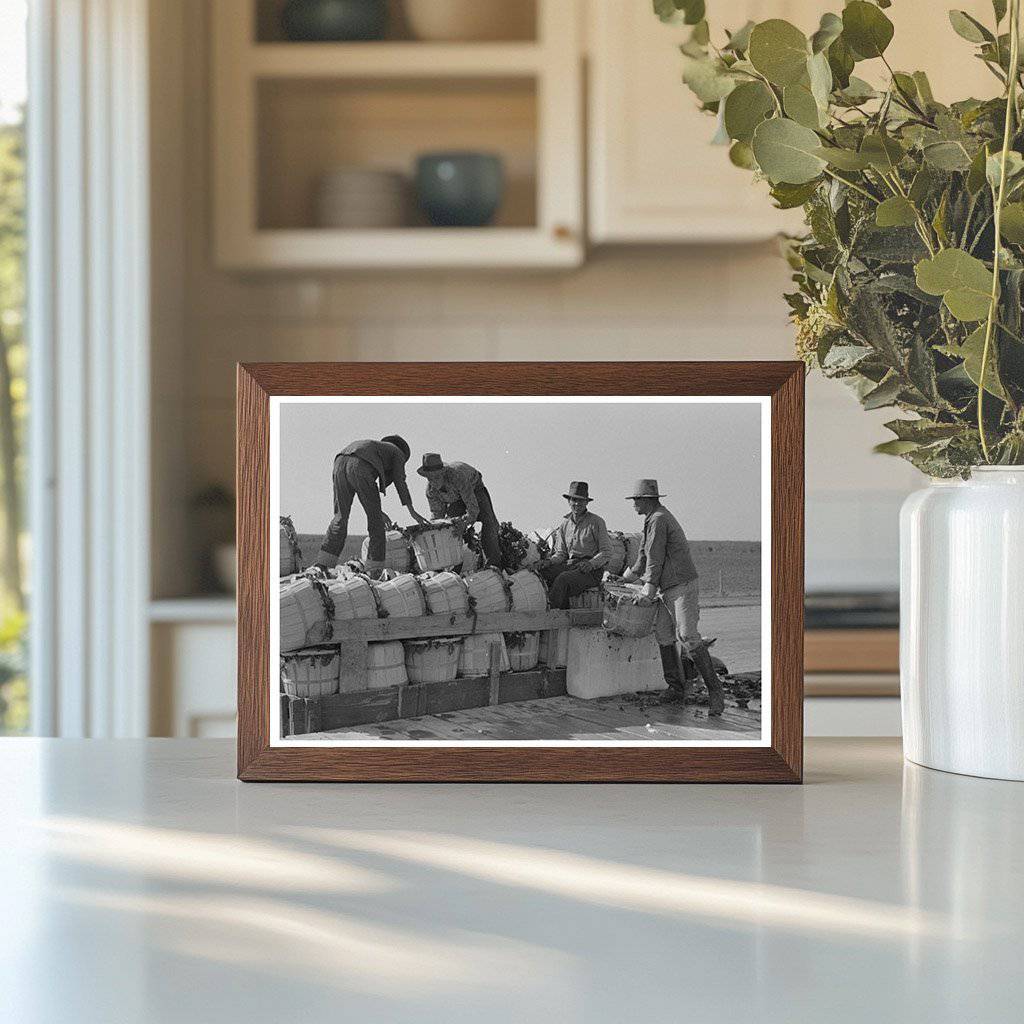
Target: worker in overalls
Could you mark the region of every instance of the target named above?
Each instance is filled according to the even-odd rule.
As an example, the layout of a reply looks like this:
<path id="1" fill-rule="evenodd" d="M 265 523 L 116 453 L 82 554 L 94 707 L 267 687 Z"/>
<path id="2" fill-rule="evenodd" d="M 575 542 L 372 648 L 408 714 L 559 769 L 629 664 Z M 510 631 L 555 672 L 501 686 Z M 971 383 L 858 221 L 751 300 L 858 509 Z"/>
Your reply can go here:
<path id="1" fill-rule="evenodd" d="M 383 568 L 386 550 L 386 531 L 394 525 L 382 511 L 381 497 L 392 484 L 402 503 L 416 522 L 427 523 L 427 519 L 416 511 L 406 482 L 405 467 L 411 448 L 401 436 L 390 435 L 378 440 L 360 440 L 351 443 L 334 458 L 333 473 L 334 514 L 315 562 L 321 568 L 330 568 L 336 565 L 346 543 L 350 512 L 354 498 L 358 497 L 366 515 L 369 541 L 366 571 L 375 576 Z"/>
<path id="2" fill-rule="evenodd" d="M 572 481 L 568 492 L 563 495 L 568 501 L 569 511 L 551 538 L 553 552 L 550 558 L 540 563 L 536 570 L 549 583 L 549 603 L 552 608 L 567 609 L 570 605 L 570 598 L 599 586 L 605 568 L 612 554 L 612 547 L 604 519 L 588 510 L 588 506 L 592 499 L 589 494 L 589 484 L 585 481 Z"/>
<path id="3" fill-rule="evenodd" d="M 638 480 L 631 496 L 636 512 L 644 517 L 643 545 L 636 563 L 623 574 L 624 581 L 641 581 L 643 597 L 660 601 L 654 634 L 660 647 L 664 676 L 669 688 L 661 697 L 663 704 L 684 700 L 684 683 L 681 677 L 676 645 L 678 639 L 701 675 L 707 687 L 709 700 L 708 716 L 720 716 L 724 709 L 724 691 L 699 630 L 699 581 L 684 531 L 677 520 L 661 503 L 658 482 L 653 479 Z"/>
<path id="4" fill-rule="evenodd" d="M 480 472 L 468 464 L 457 461 L 444 461 L 438 453 L 428 453 L 423 456 L 421 466 L 416 472 L 427 479 L 426 494 L 432 519 L 452 519 L 459 528 L 468 528 L 478 521 L 481 525 L 480 541 L 487 565 L 501 567 L 501 552 L 499 540 L 499 526 L 489 492 L 484 483 Z"/>

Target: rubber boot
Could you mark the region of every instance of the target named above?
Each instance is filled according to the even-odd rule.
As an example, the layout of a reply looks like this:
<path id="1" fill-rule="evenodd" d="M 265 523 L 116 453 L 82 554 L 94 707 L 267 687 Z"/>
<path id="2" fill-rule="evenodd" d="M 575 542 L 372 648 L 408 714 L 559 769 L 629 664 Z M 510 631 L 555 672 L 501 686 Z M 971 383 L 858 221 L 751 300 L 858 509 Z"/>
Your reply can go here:
<path id="1" fill-rule="evenodd" d="M 701 642 L 689 650 L 690 656 L 703 679 L 708 691 L 709 708 L 708 713 L 709 717 L 720 716 L 724 710 L 724 689 L 712 663 L 711 657 L 705 644 Z"/>
<path id="2" fill-rule="evenodd" d="M 667 645 L 659 645 L 663 671 L 664 679 L 669 688 L 660 695 L 659 702 L 663 704 L 678 703 L 684 701 L 684 689 L 680 675 L 675 643 Z"/>

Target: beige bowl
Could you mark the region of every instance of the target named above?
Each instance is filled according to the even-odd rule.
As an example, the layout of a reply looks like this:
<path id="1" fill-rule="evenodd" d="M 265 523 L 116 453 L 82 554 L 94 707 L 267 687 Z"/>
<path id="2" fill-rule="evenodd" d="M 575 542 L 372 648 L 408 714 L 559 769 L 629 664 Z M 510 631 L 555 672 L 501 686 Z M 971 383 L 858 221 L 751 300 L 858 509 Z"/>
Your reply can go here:
<path id="1" fill-rule="evenodd" d="M 404 5 L 407 21 L 416 38 L 426 41 L 481 41 L 526 40 L 535 38 L 535 4 L 530 0 L 405 0 Z"/>

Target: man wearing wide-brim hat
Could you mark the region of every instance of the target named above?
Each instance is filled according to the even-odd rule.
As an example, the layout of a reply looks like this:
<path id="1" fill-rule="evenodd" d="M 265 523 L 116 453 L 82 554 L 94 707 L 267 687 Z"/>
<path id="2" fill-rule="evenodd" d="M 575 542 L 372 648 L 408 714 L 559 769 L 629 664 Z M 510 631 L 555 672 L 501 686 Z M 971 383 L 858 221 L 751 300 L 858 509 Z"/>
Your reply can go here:
<path id="1" fill-rule="evenodd" d="M 570 598 L 599 585 L 606 565 L 613 552 L 605 521 L 587 508 L 591 502 L 587 481 L 572 481 L 568 491 L 563 495 L 568 501 L 569 511 L 551 538 L 553 552 L 550 559 L 540 563 L 536 570 L 549 584 L 549 602 L 552 608 L 565 609 L 570 606 Z"/>
<path id="2" fill-rule="evenodd" d="M 449 518 L 457 521 L 460 526 L 468 527 L 477 522 L 481 524 L 480 542 L 488 565 L 501 566 L 501 553 L 499 539 L 499 525 L 489 492 L 479 471 L 467 463 L 443 460 L 439 453 L 428 453 L 423 456 L 421 467 L 416 472 L 427 479 L 426 493 L 432 519 Z"/>
<path id="3" fill-rule="evenodd" d="M 369 541 L 366 568 L 372 575 L 383 567 L 386 550 L 386 532 L 392 521 L 382 512 L 381 499 L 389 486 L 394 485 L 400 500 L 413 518 L 420 522 L 427 522 L 415 509 L 406 483 L 405 466 L 410 454 L 409 444 L 400 435 L 388 435 L 378 441 L 369 439 L 352 442 L 335 457 L 332 471 L 334 514 L 315 562 L 324 569 L 335 566 L 346 543 L 351 506 L 357 497 L 366 515 Z"/>
<path id="4" fill-rule="evenodd" d="M 678 639 L 704 679 L 709 695 L 709 716 L 721 715 L 724 709 L 724 691 L 699 630 L 699 581 L 686 536 L 678 521 L 661 503 L 662 494 L 656 479 L 641 479 L 636 482 L 631 499 L 637 512 L 645 517 L 642 549 L 635 564 L 624 573 L 623 580 L 641 582 L 643 596 L 661 599 L 654 632 L 660 648 L 665 680 L 670 689 L 661 698 L 665 703 L 684 700 L 684 684 L 681 678 L 675 645 Z"/>

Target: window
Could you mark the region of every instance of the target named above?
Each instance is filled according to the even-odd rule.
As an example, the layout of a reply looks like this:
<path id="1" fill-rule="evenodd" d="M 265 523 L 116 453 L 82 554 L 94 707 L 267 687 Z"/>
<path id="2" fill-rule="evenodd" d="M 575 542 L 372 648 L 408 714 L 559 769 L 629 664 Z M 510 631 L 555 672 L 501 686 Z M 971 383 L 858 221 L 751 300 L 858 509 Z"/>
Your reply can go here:
<path id="1" fill-rule="evenodd" d="M 25 254 L 26 248 L 25 193 L 26 31 L 27 4 L 22 0 L 1 0 L 0 5 L 0 734 L 23 733 L 29 727 L 29 692 L 26 665 L 27 628 L 26 563 L 28 544 L 25 517 L 25 473 L 24 442 L 27 412 L 25 321 Z"/>

